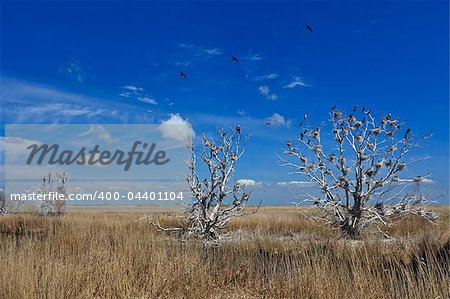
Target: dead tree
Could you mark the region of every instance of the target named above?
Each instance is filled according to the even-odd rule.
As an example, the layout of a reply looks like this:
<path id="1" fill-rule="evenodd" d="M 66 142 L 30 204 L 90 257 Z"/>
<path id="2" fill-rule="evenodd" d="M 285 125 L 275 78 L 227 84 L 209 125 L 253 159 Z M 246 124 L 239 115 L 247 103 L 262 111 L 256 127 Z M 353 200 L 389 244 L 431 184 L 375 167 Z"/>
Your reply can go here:
<path id="1" fill-rule="evenodd" d="M 298 139 L 294 142 L 288 141 L 280 159 L 282 165 L 290 168 L 290 173 L 303 175 L 321 191 L 302 194 L 303 202 L 311 202 L 320 211 L 311 216 L 314 219 L 322 219 L 332 226 L 340 229 L 343 236 L 357 239 L 365 228 L 374 225 L 382 232 L 380 227 L 393 225 L 394 221 L 409 215 L 418 215 L 432 221 L 438 215 L 425 209 L 430 202 L 424 195 L 409 191 L 409 186 L 429 182 L 429 175 L 410 177 L 402 176 L 407 167 L 424 159 L 408 160 L 406 157 L 412 149 L 419 147 L 422 142 L 431 137 L 431 133 L 416 139 L 410 129 L 402 130 L 400 121 L 389 113 L 376 122 L 370 111 L 363 109 L 359 111 L 356 106 L 351 114 L 346 115 L 334 107 L 330 113 L 329 134 L 322 136 L 327 126 L 327 121 L 316 127 L 312 126 L 306 114 Z"/>
<path id="2" fill-rule="evenodd" d="M 232 182 L 236 164 L 245 152 L 245 146 L 248 138 L 243 138 L 241 129 L 239 125 L 229 132 L 219 128 L 218 137 L 214 138 L 203 135 L 201 139 L 201 147 L 197 149 L 190 145 L 189 150 L 192 158 L 188 161 L 189 174 L 187 180 L 192 196 L 192 203 L 182 218 L 183 228 L 164 228 L 155 221 L 151 221 L 152 224 L 157 225 L 159 229 L 167 231 L 180 231 L 184 238 L 194 237 L 200 239 L 205 243 L 218 243 L 220 239 L 219 232 L 227 226 L 232 218 L 246 215 L 243 209 L 250 198 L 250 194 L 242 184 Z"/>
<path id="3" fill-rule="evenodd" d="M 64 214 L 66 211 L 67 202 L 69 194 L 69 178 L 66 172 L 61 172 L 51 173 L 43 177 L 41 183 L 37 189 L 37 193 L 41 194 L 43 198 L 40 204 L 39 211 L 41 214 L 49 216 L 58 216 Z"/>

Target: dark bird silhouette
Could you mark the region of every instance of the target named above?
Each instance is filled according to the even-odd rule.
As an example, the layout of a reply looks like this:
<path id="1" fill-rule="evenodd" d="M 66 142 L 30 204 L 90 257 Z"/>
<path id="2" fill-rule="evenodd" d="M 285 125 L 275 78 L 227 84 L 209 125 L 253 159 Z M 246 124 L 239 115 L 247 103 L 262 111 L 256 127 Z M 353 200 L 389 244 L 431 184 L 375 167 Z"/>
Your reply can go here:
<path id="1" fill-rule="evenodd" d="M 303 140 L 304 138 L 304 134 L 302 133 L 300 133 L 300 139 Z"/>
<path id="2" fill-rule="evenodd" d="M 285 145 L 288 147 L 291 147 L 292 145 L 291 141 L 287 141 L 286 143 L 285 141 Z"/>
<path id="3" fill-rule="evenodd" d="M 353 113 L 355 113 L 357 110 L 357 105 L 355 105 L 353 109 Z"/>
<path id="4" fill-rule="evenodd" d="M 241 130 L 240 125 L 237 125 L 236 128 L 236 133 L 239 134 L 241 133 Z"/>
<path id="5" fill-rule="evenodd" d="M 189 77 L 186 75 L 187 74 L 182 71 L 179 71 L 180 76 L 185 78 L 186 79 Z"/>
<path id="6" fill-rule="evenodd" d="M 313 32 L 313 30 L 311 26 L 307 25 L 305 25 L 306 29 L 310 32 Z"/>
<path id="7" fill-rule="evenodd" d="M 408 128 L 405 133 L 404 135 L 404 139 L 407 139 L 408 136 L 411 130 L 412 129 Z"/>
<path id="8" fill-rule="evenodd" d="M 336 105 L 335 105 L 331 107 L 331 110 L 335 110 L 336 109 Z"/>
<path id="9" fill-rule="evenodd" d="M 303 122 L 300 122 L 299 125 L 300 128 L 303 124 Z"/>
<path id="10" fill-rule="evenodd" d="M 229 55 L 231 58 L 233 62 L 235 62 L 239 63 L 238 57 L 237 59 L 234 55 Z"/>
<path id="11" fill-rule="evenodd" d="M 265 126 L 266 125 L 267 126 L 271 126 L 271 123 L 270 122 L 266 122 Z"/>

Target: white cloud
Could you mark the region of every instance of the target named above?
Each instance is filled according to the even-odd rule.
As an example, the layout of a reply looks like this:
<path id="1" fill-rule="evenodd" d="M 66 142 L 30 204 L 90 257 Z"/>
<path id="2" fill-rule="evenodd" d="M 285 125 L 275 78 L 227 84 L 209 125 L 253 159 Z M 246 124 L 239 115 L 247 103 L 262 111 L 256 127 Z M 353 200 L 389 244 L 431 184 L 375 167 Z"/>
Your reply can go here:
<path id="1" fill-rule="evenodd" d="M 294 185 L 299 186 L 314 186 L 315 184 L 314 182 L 302 181 L 284 181 L 280 182 L 277 182 L 277 185 L 282 186 Z"/>
<path id="2" fill-rule="evenodd" d="M 275 73 L 271 73 L 271 74 L 264 75 L 256 77 L 255 80 L 258 81 L 271 80 L 276 79 L 280 77 L 280 75 Z"/>
<path id="3" fill-rule="evenodd" d="M 138 99 L 139 101 L 153 105 L 157 105 L 158 104 L 157 101 L 149 97 L 138 97 Z"/>
<path id="4" fill-rule="evenodd" d="M 204 49 L 204 52 L 208 55 L 220 55 L 224 53 L 222 52 L 217 48 L 213 48 L 215 49 Z"/>
<path id="5" fill-rule="evenodd" d="M 92 77 L 93 77 L 91 73 L 91 68 L 83 64 L 75 58 L 71 58 L 68 63 L 64 68 L 60 69 L 60 73 L 62 73 L 68 78 L 77 81 L 77 82 L 81 83 Z"/>
<path id="6" fill-rule="evenodd" d="M 269 94 L 270 90 L 271 89 L 267 86 L 261 86 L 259 87 L 258 88 L 259 92 L 262 94 L 267 96 Z"/>
<path id="7" fill-rule="evenodd" d="M 195 46 L 192 44 L 184 43 L 180 43 L 178 46 L 181 48 L 192 48 Z"/>
<path id="8" fill-rule="evenodd" d="M 29 153 L 28 146 L 35 144 L 39 145 L 43 144 L 40 141 L 28 139 L 20 137 L 16 137 L 10 136 L 12 137 L 0 137 L 0 150 L 5 152 L 10 163 L 20 157 L 26 157 Z"/>
<path id="9" fill-rule="evenodd" d="M 255 180 L 249 179 L 241 179 L 237 181 L 236 184 L 243 187 L 257 187 L 262 185 L 262 182 L 256 182 Z"/>
<path id="10" fill-rule="evenodd" d="M 178 114 L 172 114 L 168 120 L 162 121 L 158 128 L 160 132 L 164 137 L 176 140 L 185 143 L 190 143 L 191 139 L 195 137 L 195 133 L 192 127 L 191 123 L 184 119 Z"/>
<path id="11" fill-rule="evenodd" d="M 259 86 L 258 89 L 259 92 L 266 97 L 266 99 L 274 101 L 278 99 L 278 95 L 275 93 L 271 93 L 269 86 L 265 85 L 263 86 Z"/>
<path id="12" fill-rule="evenodd" d="M 0 96 L 2 103 L 2 117 L 10 123 L 69 123 L 75 121 L 83 123 L 94 123 L 107 120 L 111 122 L 128 122 L 132 120 L 144 122 L 148 121 L 148 117 L 141 113 L 142 108 L 129 104 L 105 98 L 92 97 L 87 95 L 73 93 L 66 90 L 56 88 L 51 86 L 9 78 L 1 77 L 2 88 L 0 90 Z"/>
<path id="13" fill-rule="evenodd" d="M 72 104 L 60 103 L 49 103 L 38 106 L 26 107 L 21 110 L 22 114 L 33 115 L 39 116 L 43 115 L 68 117 L 86 116 L 91 117 L 96 115 L 100 115 L 107 112 L 105 110 L 92 107 L 76 105 Z"/>
<path id="14" fill-rule="evenodd" d="M 261 54 L 254 54 L 250 56 L 249 59 L 254 61 L 258 61 L 263 60 L 263 58 Z"/>
<path id="15" fill-rule="evenodd" d="M 128 98 L 133 98 L 145 103 L 153 105 L 157 105 L 158 103 L 157 101 L 148 95 L 144 93 L 144 89 L 142 87 L 131 85 L 126 85 L 121 88 L 126 90 L 122 92 L 118 95 L 120 96 Z"/>
<path id="16" fill-rule="evenodd" d="M 291 125 L 292 121 L 277 113 L 274 113 L 274 114 L 266 118 L 266 122 L 268 122 L 273 126 L 284 126 L 288 127 Z"/>
<path id="17" fill-rule="evenodd" d="M 113 138 L 111 134 L 104 126 L 100 125 L 94 125 L 92 128 L 94 134 L 95 132 L 99 138 L 99 139 L 109 144 L 113 143 L 117 143 L 118 139 L 117 138 Z"/>
<path id="18" fill-rule="evenodd" d="M 303 87 L 309 87 L 310 85 L 306 83 L 299 77 L 295 77 L 288 85 L 284 86 L 284 88 L 294 88 L 298 86 Z"/>
<path id="19" fill-rule="evenodd" d="M 238 115 L 242 116 L 246 116 L 247 114 L 248 113 L 244 110 L 238 110 L 237 114 L 238 112 Z"/>
<path id="20" fill-rule="evenodd" d="M 141 87 L 130 85 L 125 85 L 127 86 L 123 86 L 122 88 L 127 90 L 136 92 L 145 90 Z"/>

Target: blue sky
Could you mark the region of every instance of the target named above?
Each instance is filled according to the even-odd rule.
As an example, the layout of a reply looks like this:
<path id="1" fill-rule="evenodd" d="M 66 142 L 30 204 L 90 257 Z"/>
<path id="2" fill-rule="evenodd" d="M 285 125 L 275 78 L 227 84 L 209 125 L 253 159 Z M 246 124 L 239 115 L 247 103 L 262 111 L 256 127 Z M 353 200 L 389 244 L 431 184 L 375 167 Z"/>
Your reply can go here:
<path id="1" fill-rule="evenodd" d="M 307 112 L 312 121 L 319 122 L 327 118 L 328 109 L 335 104 L 349 112 L 354 104 L 371 108 L 375 116 L 391 112 L 401 118 L 419 135 L 432 130 L 434 135 L 417 154 L 429 154 L 432 158 L 420 165 L 417 170 L 431 170 L 436 181 L 435 188 L 448 189 L 449 143 L 449 74 L 448 5 L 447 1 L 289 2 L 217 2 L 144 2 L 24 2 L 2 1 L 1 18 L 1 76 L 2 126 L 7 123 L 159 123 L 176 114 L 191 123 L 196 133 L 211 132 L 218 125 L 230 127 L 238 123 L 253 134 L 239 176 L 270 184 L 293 179 L 276 162 L 275 152 L 280 152 L 281 142 L 298 134 L 296 125 Z M 274 124 L 270 129 L 264 125 L 271 116 Z M 232 62 L 229 53 L 239 58 L 239 63 Z M 190 77 L 185 79 L 179 76 L 180 69 Z M 313 33 L 305 30 L 305 24 L 311 25 Z M 275 198 L 277 190 L 269 195 Z"/>

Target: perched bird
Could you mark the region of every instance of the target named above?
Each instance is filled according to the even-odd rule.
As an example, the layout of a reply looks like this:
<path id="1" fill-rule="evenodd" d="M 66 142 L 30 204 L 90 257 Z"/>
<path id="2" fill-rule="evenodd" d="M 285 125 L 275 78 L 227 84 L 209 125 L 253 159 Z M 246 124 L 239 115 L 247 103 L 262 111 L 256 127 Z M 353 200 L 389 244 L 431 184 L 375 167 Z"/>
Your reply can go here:
<path id="1" fill-rule="evenodd" d="M 304 133 L 300 133 L 300 139 L 303 140 L 304 138 Z"/>
<path id="2" fill-rule="evenodd" d="M 239 134 L 241 133 L 241 130 L 240 125 L 237 125 L 235 129 L 236 129 L 236 133 Z"/>
<path id="3" fill-rule="evenodd" d="M 291 147 L 292 145 L 291 141 L 287 141 L 286 143 L 285 141 L 285 145 L 288 147 Z"/>
<path id="4" fill-rule="evenodd" d="M 305 26 L 306 28 L 309 32 L 313 32 L 313 31 L 312 27 L 306 24 Z"/>
<path id="5" fill-rule="evenodd" d="M 336 109 L 336 105 L 335 105 L 331 107 L 331 110 L 335 110 Z"/>
<path id="6" fill-rule="evenodd" d="M 410 133 L 411 130 L 412 129 L 408 128 L 405 133 L 404 135 L 404 139 L 407 139 L 409 133 Z"/>
<path id="7" fill-rule="evenodd" d="M 305 114 L 304 116 L 304 120 L 306 120 L 308 116 L 308 114 Z"/>
<path id="8" fill-rule="evenodd" d="M 270 122 L 266 122 L 265 126 L 266 125 L 267 126 L 271 126 L 271 123 Z"/>
<path id="9" fill-rule="evenodd" d="M 353 113 L 355 113 L 357 110 L 357 105 L 355 105 L 353 109 Z"/>
<path id="10" fill-rule="evenodd" d="M 180 76 L 185 78 L 186 79 L 189 77 L 186 75 L 187 74 L 182 71 L 179 71 Z"/>
<path id="11" fill-rule="evenodd" d="M 300 122 L 298 126 L 301 127 L 303 124 L 303 122 Z"/>
<path id="12" fill-rule="evenodd" d="M 237 59 L 234 55 L 229 55 L 231 58 L 233 62 L 235 62 L 239 63 L 238 57 Z"/>

